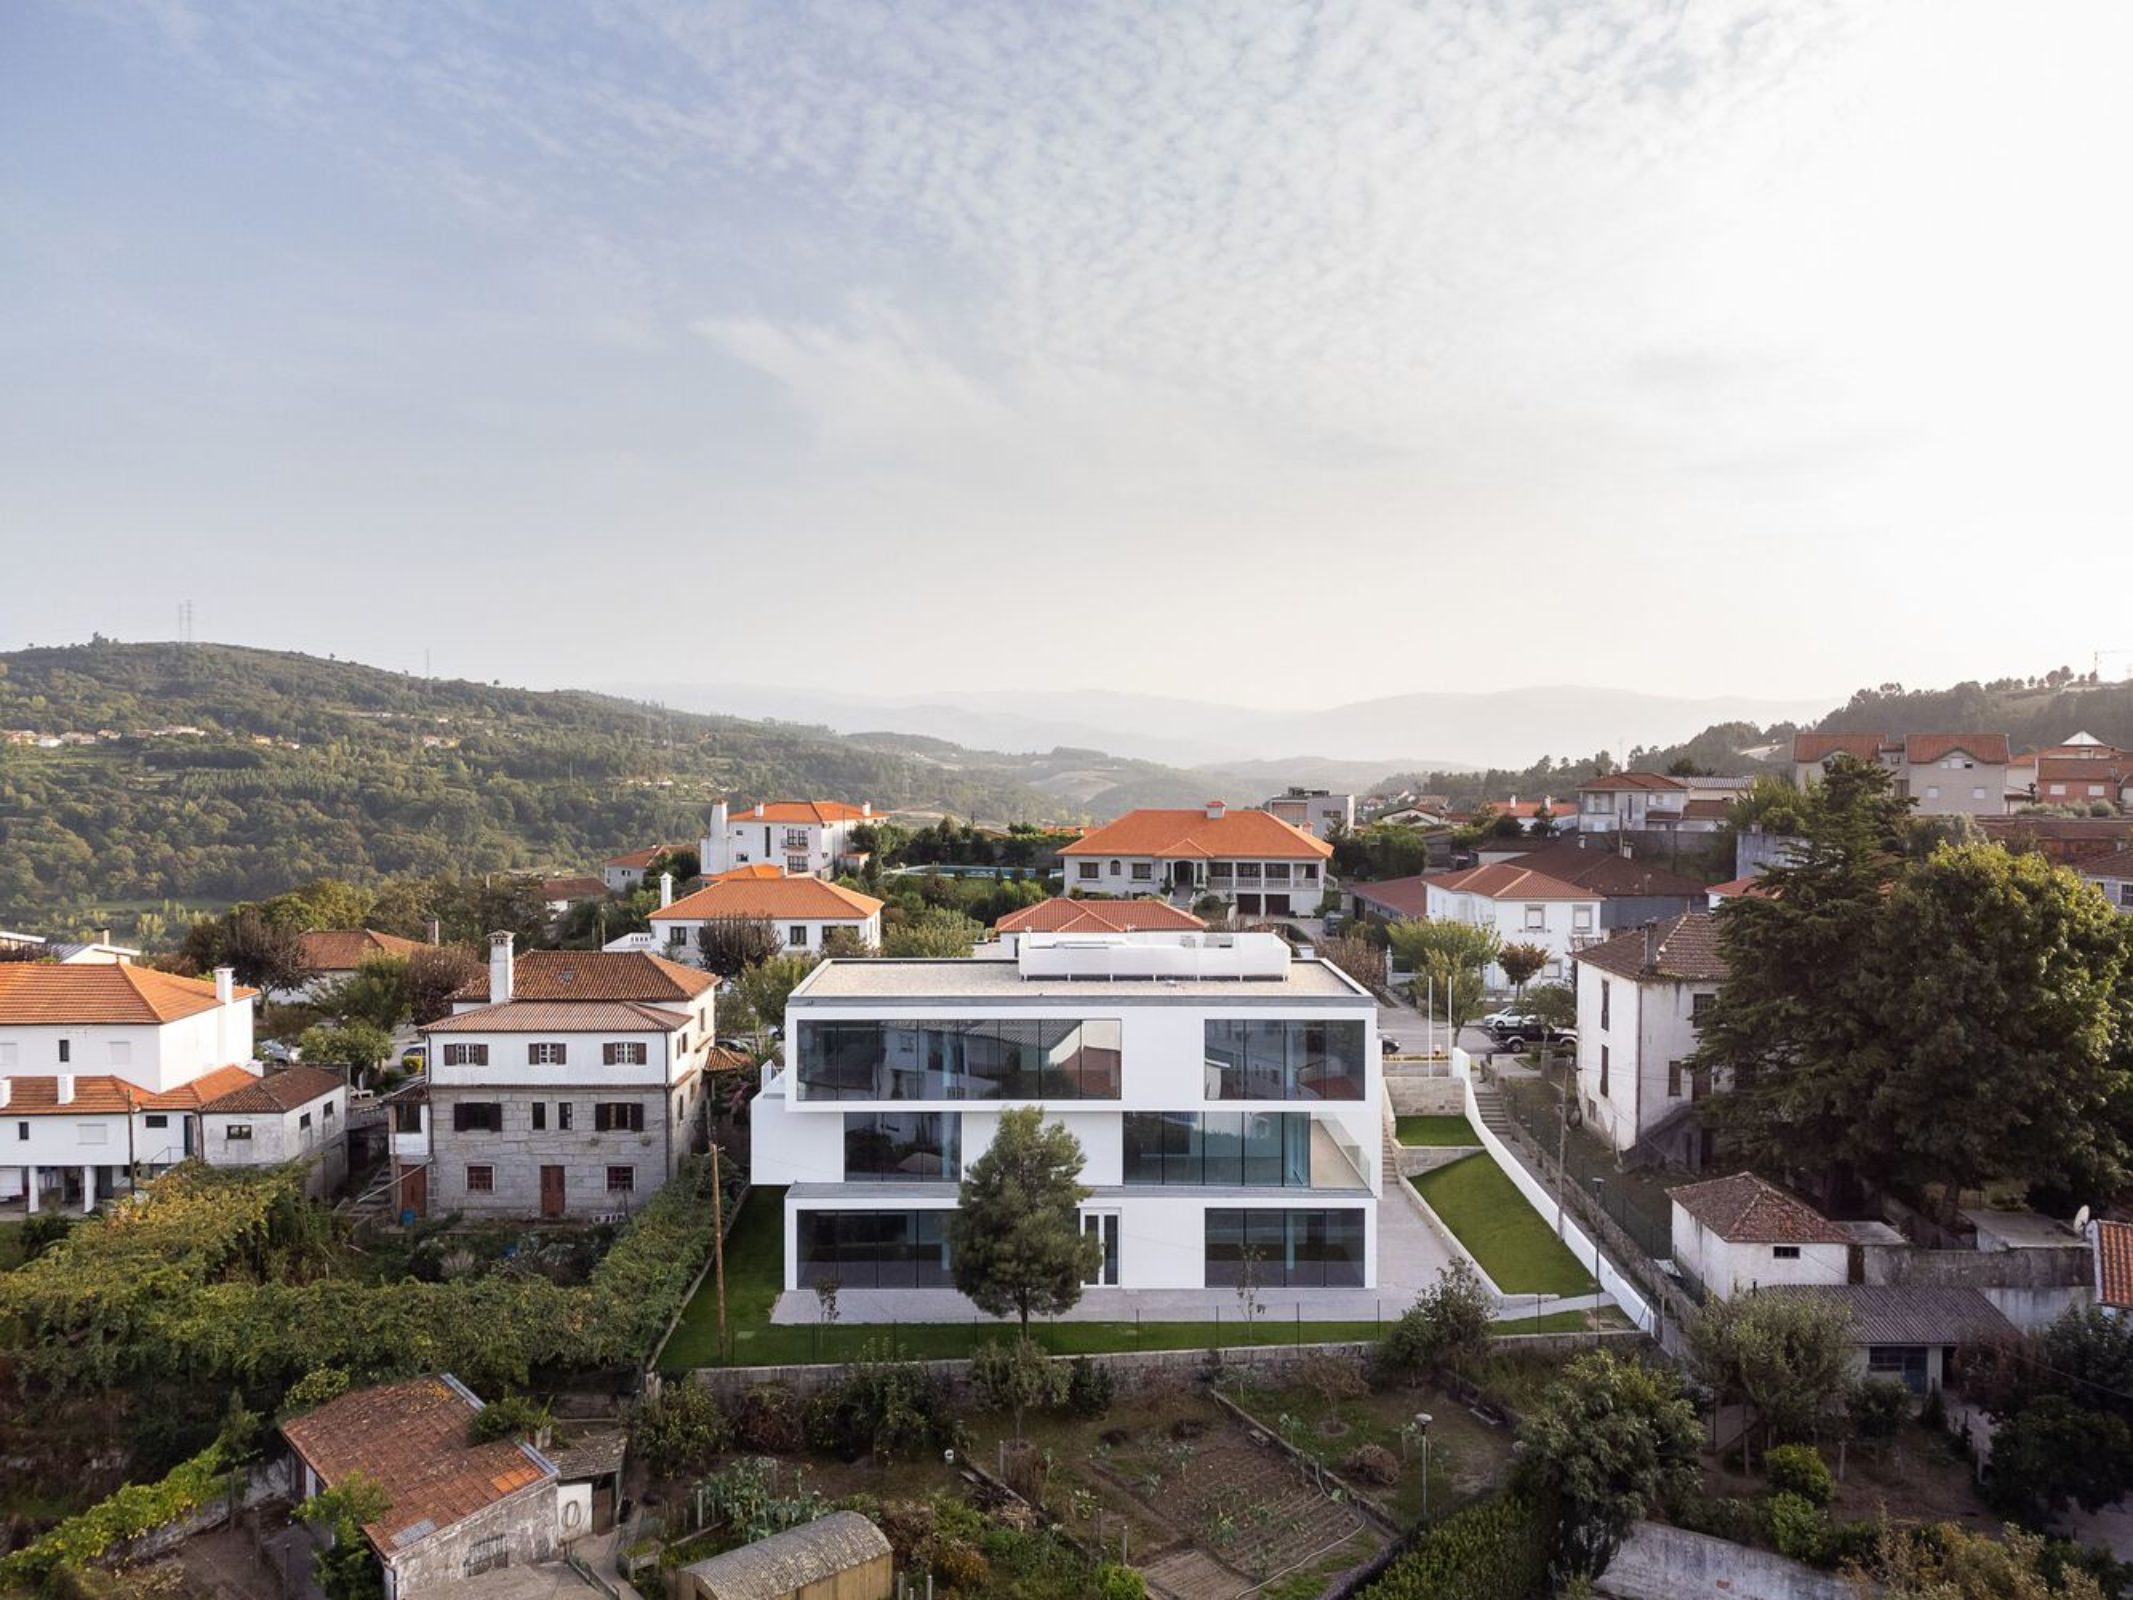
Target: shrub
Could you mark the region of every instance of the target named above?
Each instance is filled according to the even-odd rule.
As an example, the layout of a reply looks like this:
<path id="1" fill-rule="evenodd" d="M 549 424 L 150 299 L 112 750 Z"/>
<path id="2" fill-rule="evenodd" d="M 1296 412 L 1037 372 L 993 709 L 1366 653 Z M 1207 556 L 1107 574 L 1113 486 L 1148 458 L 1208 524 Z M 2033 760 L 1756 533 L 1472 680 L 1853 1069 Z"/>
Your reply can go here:
<path id="1" fill-rule="evenodd" d="M 486 1404 L 470 1421 L 468 1433 L 470 1442 L 478 1444 L 504 1438 L 531 1439 L 553 1424 L 549 1408 L 525 1396 L 513 1394 Z"/>
<path id="2" fill-rule="evenodd" d="M 1432 1287 L 1422 1292 L 1381 1340 L 1375 1357 L 1381 1370 L 1404 1379 L 1423 1377 L 1447 1366 L 1454 1369 L 1486 1347 L 1493 1307 L 1477 1273 L 1464 1259 L 1456 1259 Z"/>
<path id="3" fill-rule="evenodd" d="M 1067 1374 L 1030 1339 L 1019 1338 L 1006 1342 L 990 1341 L 976 1349 L 970 1371 L 971 1382 L 988 1409 L 1011 1413 L 1019 1436 L 1026 1410 L 1051 1408 L 1065 1400 L 1068 1383 Z"/>
<path id="4" fill-rule="evenodd" d="M 730 1442 L 730 1429 L 710 1389 L 686 1380 L 666 1383 L 658 1397 L 647 1405 L 638 1418 L 634 1442 L 654 1477 L 674 1479 L 707 1471 Z"/>
<path id="5" fill-rule="evenodd" d="M 1396 1559 L 1377 1581 L 1361 1592 L 1357 1600 L 1536 1600 L 1547 1591 L 1549 1555 L 1544 1527 L 1527 1501 L 1508 1496 L 1465 1509 L 1425 1532 L 1412 1550 Z"/>
<path id="6" fill-rule="evenodd" d="M 782 1384 L 766 1384 L 751 1388 L 739 1402 L 732 1419 L 736 1441 L 742 1448 L 769 1455 L 794 1455 L 806 1446 L 801 1406 L 793 1390 Z"/>
<path id="7" fill-rule="evenodd" d="M 1782 1491 L 1773 1497 L 1768 1508 L 1773 1541 L 1779 1553 L 1795 1560 L 1815 1562 L 1822 1558 L 1827 1527 L 1826 1517 L 1820 1507 L 1801 1495 Z"/>
<path id="8" fill-rule="evenodd" d="M 1085 1419 L 1099 1418 L 1107 1413 L 1113 1402 L 1116 1390 L 1116 1378 L 1107 1366 L 1091 1362 L 1085 1357 L 1077 1357 L 1071 1365 L 1066 1398 L 1067 1406 L 1072 1415 Z"/>
<path id="9" fill-rule="evenodd" d="M 1097 1600 L 1146 1600 L 1146 1585 L 1140 1573 L 1129 1567 L 1108 1563 L 1097 1568 Z"/>
<path id="10" fill-rule="evenodd" d="M 350 1377 L 345 1370 L 335 1367 L 322 1367 L 310 1371 L 289 1388 L 284 1397 L 283 1406 L 285 1414 L 294 1414 L 314 1409 L 347 1392 L 350 1386 Z"/>
<path id="11" fill-rule="evenodd" d="M 1401 1472 L 1400 1460 L 1390 1451 L 1379 1445 L 1365 1444 L 1353 1451 L 1343 1463 L 1343 1470 L 1351 1476 L 1363 1482 L 1379 1486 L 1388 1486 L 1397 1482 Z"/>
<path id="12" fill-rule="evenodd" d="M 1839 1571 L 1849 1567 L 1864 1569 L 1870 1564 L 1879 1546 L 1883 1523 L 1877 1519 L 1825 1524 L 1819 1564 Z"/>
<path id="13" fill-rule="evenodd" d="M 1761 1501 L 1732 1496 L 1716 1497 L 1693 1493 L 1678 1498 L 1668 1509 L 1669 1520 L 1679 1527 L 1738 1544 L 1757 1544 L 1765 1538 L 1769 1530 L 1767 1506 Z"/>
<path id="14" fill-rule="evenodd" d="M 806 1406 L 804 1426 L 809 1445 L 848 1462 L 870 1455 L 885 1463 L 954 1444 L 957 1428 L 944 1385 L 917 1365 L 879 1360 L 872 1345 L 838 1382 L 815 1395 Z"/>
<path id="15" fill-rule="evenodd" d="M 1885 1443 L 1895 1438 L 1903 1422 L 1912 1414 L 1913 1398 L 1907 1386 L 1896 1378 L 1869 1379 L 1853 1391 L 1848 1407 L 1852 1426 L 1858 1438 L 1865 1442 Z"/>
<path id="16" fill-rule="evenodd" d="M 2048 1525 L 2070 1501 L 2092 1512 L 2118 1499 L 2133 1482 L 2133 1436 L 2119 1417 L 2079 1408 L 2062 1397 L 2046 1397 L 2000 1423 L 1994 1432 L 1990 1463 L 1985 1480 L 1986 1498 L 2005 1517 L 2031 1526 Z"/>
<path id="17" fill-rule="evenodd" d="M 1813 1446 L 1801 1444 L 1775 1446 L 1765 1454 L 1766 1474 L 1774 1493 L 1795 1495 L 1817 1508 L 1827 1506 L 1835 1496 L 1835 1480 L 1827 1464 Z"/>

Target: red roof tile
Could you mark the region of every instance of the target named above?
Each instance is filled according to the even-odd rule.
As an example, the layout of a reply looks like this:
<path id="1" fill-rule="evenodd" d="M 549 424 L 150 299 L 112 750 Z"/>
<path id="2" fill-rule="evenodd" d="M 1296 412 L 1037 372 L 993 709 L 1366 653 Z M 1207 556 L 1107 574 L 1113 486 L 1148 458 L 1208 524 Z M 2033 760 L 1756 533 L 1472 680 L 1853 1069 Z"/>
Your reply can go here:
<path id="1" fill-rule="evenodd" d="M 2125 1309 L 2133 1308 L 2133 1223 L 2099 1219 L 2093 1223 L 2098 1274 L 2098 1297 L 2103 1305 Z"/>
<path id="2" fill-rule="evenodd" d="M 1062 855 L 1194 859 L 1277 859 L 1324 860 L 1332 855 L 1332 847 L 1266 811 L 1229 809 L 1210 818 L 1204 809 L 1149 809 L 1135 810 L 1093 830 L 1061 850 Z"/>
<path id="3" fill-rule="evenodd" d="M 581 900 L 603 898 L 607 892 L 604 879 L 596 876 L 573 876 L 543 879 L 541 886 L 543 897 L 548 900 Z"/>
<path id="4" fill-rule="evenodd" d="M 759 917 L 777 920 L 863 921 L 880 912 L 882 901 L 822 879 L 809 876 L 761 878 L 728 878 L 722 877 L 650 914 L 652 922 L 692 922 L 724 917 Z"/>
<path id="5" fill-rule="evenodd" d="M 212 981 L 182 977 L 129 963 L 0 963 L 0 1024 L 27 1025 L 81 1023 L 161 1024 L 213 1010 L 217 1004 Z M 239 985 L 234 992 L 236 998 L 252 998 L 258 991 Z"/>
<path id="6" fill-rule="evenodd" d="M 1966 754 L 1982 764 L 2006 764 L 2010 758 L 2009 744 L 2006 734 L 1971 733 L 1913 734 L 1904 737 L 1905 760 L 1912 765 L 1929 765 L 1951 754 Z"/>
<path id="7" fill-rule="evenodd" d="M 330 1488 L 358 1472 L 378 1485 L 390 1507 L 383 1517 L 363 1530 L 386 1559 L 520 1490 L 555 1478 L 554 1468 L 532 1448 L 509 1439 L 474 1445 L 468 1439 L 469 1424 L 480 1404 L 452 1378 L 435 1376 L 343 1395 L 307 1414 L 285 1421 L 280 1429 L 292 1448 Z"/>
<path id="8" fill-rule="evenodd" d="M 588 1000 L 545 1001 L 516 999 L 444 1017 L 417 1029 L 422 1035 L 445 1032 L 537 1033 L 616 1033 L 675 1032 L 691 1024 L 688 1014 L 636 1002 Z"/>
<path id="9" fill-rule="evenodd" d="M 1877 761 L 1888 740 L 1882 734 L 1797 733 L 1794 740 L 1793 761 L 1800 764 L 1817 763 L 1839 754 L 1847 754 L 1867 763 Z"/>
<path id="10" fill-rule="evenodd" d="M 112 1075 L 75 1075 L 73 1099 L 61 1104 L 58 1095 L 58 1075 L 9 1075 L 10 1097 L 3 1114 L 11 1116 L 121 1114 L 130 1108 L 135 1111 L 196 1111 L 215 1098 L 240 1090 L 258 1080 L 245 1066 L 229 1065 L 213 1069 L 195 1080 L 168 1091 L 154 1091 Z"/>
<path id="11" fill-rule="evenodd" d="M 1807 1204 L 1751 1173 L 1744 1173 L 1668 1190 L 1669 1198 L 1710 1231 L 1729 1243 L 1849 1244 L 1850 1236 Z"/>
<path id="12" fill-rule="evenodd" d="M 1591 894 L 1606 898 L 1674 898 L 1702 901 L 1707 890 L 1701 881 L 1601 844 L 1587 844 L 1572 838 L 1509 857 L 1497 864 L 1536 871 Z"/>
<path id="13" fill-rule="evenodd" d="M 821 825 L 830 823 L 868 821 L 876 820 L 870 812 L 859 807 L 836 801 L 772 801 L 729 812 L 729 823 L 760 822 L 796 825 Z"/>
<path id="14" fill-rule="evenodd" d="M 1646 965 L 1646 930 L 1642 927 L 1627 929 L 1602 942 L 1575 952 L 1572 960 L 1632 979 L 1715 982 L 1725 980 L 1728 968 L 1718 946 L 1716 919 L 1707 911 L 1693 911 L 1657 922 L 1657 959 L 1654 965 Z"/>
<path id="15" fill-rule="evenodd" d="M 1598 892 L 1585 889 L 1519 864 L 1515 859 L 1449 873 L 1432 875 L 1421 880 L 1426 886 L 1494 899 L 1533 900 L 1587 900 L 1603 898 Z"/>
<path id="16" fill-rule="evenodd" d="M 304 963 L 316 972 L 353 972 L 366 960 L 381 956 L 406 957 L 425 947 L 420 941 L 366 929 L 312 931 L 301 935 L 300 942 Z"/>
<path id="17" fill-rule="evenodd" d="M 1579 785 L 1580 791 L 1634 791 L 1668 793 L 1685 791 L 1689 786 L 1678 779 L 1667 775 L 1647 772 L 1620 772 L 1594 778 Z"/>
<path id="18" fill-rule="evenodd" d="M 514 957 L 512 990 L 514 1000 L 581 1001 L 630 1001 L 665 1004 L 691 999 L 716 986 L 717 976 L 646 952 L 567 951 L 526 951 Z M 489 979 L 485 971 L 455 990 L 450 997 L 455 1002 L 487 1000 Z"/>
<path id="19" fill-rule="evenodd" d="M 1189 912 L 1157 900 L 1107 901 L 1055 897 L 1000 917 L 995 928 L 1001 935 L 1029 932 L 1097 932 L 1188 931 L 1205 929 L 1205 922 Z"/>
<path id="20" fill-rule="evenodd" d="M 1391 912 L 1397 916 L 1417 918 L 1427 915 L 1427 878 L 1417 876 L 1349 885 L 1351 893 L 1364 904 Z"/>
<path id="21" fill-rule="evenodd" d="M 2133 846 L 2104 855 L 2084 857 L 2073 865 L 2082 876 L 2094 879 L 2133 880 Z"/>
<path id="22" fill-rule="evenodd" d="M 202 1113 L 270 1113 L 291 1111 L 326 1097 L 346 1086 L 341 1074 L 300 1064 L 268 1072 L 199 1106 Z"/>

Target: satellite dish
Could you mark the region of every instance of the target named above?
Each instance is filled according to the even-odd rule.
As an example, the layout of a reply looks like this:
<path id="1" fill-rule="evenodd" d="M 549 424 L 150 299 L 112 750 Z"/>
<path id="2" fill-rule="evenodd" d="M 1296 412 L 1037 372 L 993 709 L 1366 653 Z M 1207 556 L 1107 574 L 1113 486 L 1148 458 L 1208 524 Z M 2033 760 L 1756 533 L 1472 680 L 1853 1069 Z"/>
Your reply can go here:
<path id="1" fill-rule="evenodd" d="M 2072 1222 L 2073 1231 L 2077 1234 L 2084 1234 L 2091 1218 L 2090 1206 L 2084 1205 L 2079 1208 Z"/>

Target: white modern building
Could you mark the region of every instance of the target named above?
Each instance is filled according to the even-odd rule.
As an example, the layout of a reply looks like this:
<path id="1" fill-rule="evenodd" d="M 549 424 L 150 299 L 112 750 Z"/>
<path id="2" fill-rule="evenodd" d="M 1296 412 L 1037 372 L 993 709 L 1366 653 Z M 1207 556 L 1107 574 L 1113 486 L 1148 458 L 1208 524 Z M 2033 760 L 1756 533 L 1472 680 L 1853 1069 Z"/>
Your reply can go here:
<path id="1" fill-rule="evenodd" d="M 1375 1007 L 1368 993 L 1335 968 L 1293 955 L 1274 934 L 1027 935 L 1013 961 L 826 961 L 793 992 L 786 1016 L 787 1059 L 754 1101 L 754 1182 L 785 1187 L 785 1289 L 798 1290 L 835 1276 L 855 1317 L 854 1289 L 951 1289 L 948 1224 L 963 1167 L 985 1153 L 1004 1109 L 1034 1104 L 1073 1133 L 1085 1151 L 1083 1228 L 1103 1245 L 1093 1288 L 1194 1289 L 1233 1287 L 1248 1269 L 1265 1289 L 1363 1289 L 1377 1285 L 1377 1214 L 1383 1133 Z"/>
<path id="2" fill-rule="evenodd" d="M 530 988 L 536 997 L 518 995 L 512 937 L 492 935 L 487 1004 L 464 1006 L 421 1030 L 429 1051 L 426 1093 L 396 1100 L 392 1143 L 400 1209 L 522 1217 L 607 1217 L 629 1213 L 672 1178 L 689 1152 L 704 1093 L 702 1066 L 714 1036 L 714 982 L 707 976 L 646 956 L 571 951 L 543 961 Z M 652 985 L 650 999 L 624 998 L 633 986 Z"/>
<path id="3" fill-rule="evenodd" d="M 1421 878 L 1427 919 L 1456 921 L 1494 929 L 1505 944 L 1534 944 L 1546 950 L 1549 958 L 1536 981 L 1555 982 L 1567 978 L 1572 951 L 1601 938 L 1603 895 L 1512 860 Z M 1509 987 L 1501 967 L 1491 964 L 1484 981 L 1494 990 Z"/>
<path id="4" fill-rule="evenodd" d="M 1210 894 L 1230 902 L 1240 916 L 1314 915 L 1326 885 L 1325 867 L 1333 847 L 1266 811 L 1232 810 L 1217 799 L 1198 809 L 1141 809 L 1093 829 L 1061 850 L 1067 893 L 1125 897 L 1173 893 L 1188 899 Z"/>
<path id="5" fill-rule="evenodd" d="M 1587 1126 L 1619 1152 L 1679 1132 L 1663 1154 L 1677 1165 L 1700 1166 L 1700 1139 L 1687 1114 L 1706 1087 L 1688 1065 L 1697 1047 L 1699 1022 L 1722 988 L 1727 971 L 1718 944 L 1716 918 L 1698 910 L 1628 931 L 1572 953 L 1576 974 L 1579 1096 Z"/>
<path id="6" fill-rule="evenodd" d="M 1291 787 L 1283 795 L 1271 798 L 1264 803 L 1262 809 L 1281 820 L 1321 841 L 1330 841 L 1337 833 L 1352 832 L 1355 826 L 1357 803 L 1353 793 L 1334 793 L 1327 790 Z"/>
<path id="7" fill-rule="evenodd" d="M 212 981 L 186 978 L 116 960 L 81 963 L 11 962 L 0 964 L 0 1202 L 22 1201 L 31 1213 L 51 1204 L 87 1209 L 128 1187 L 134 1174 L 147 1177 L 200 1152 L 200 1113 L 206 1104 L 254 1082 L 252 1012 L 256 991 L 235 985 L 230 969 L 218 969 Z"/>
<path id="8" fill-rule="evenodd" d="M 825 877 L 863 863 L 866 853 L 855 850 L 850 840 L 853 830 L 876 819 L 870 801 L 854 806 L 836 800 L 761 802 L 734 812 L 724 800 L 713 804 L 709 829 L 701 844 L 700 870 L 708 879 L 740 867 L 770 863 L 789 875 Z"/>
<path id="9" fill-rule="evenodd" d="M 805 875 L 783 876 L 744 867 L 727 871 L 681 899 L 670 899 L 671 885 L 661 884 L 662 905 L 650 917 L 653 947 L 677 961 L 701 963 L 704 931 L 713 924 L 736 920 L 769 922 L 783 947 L 793 952 L 820 953 L 832 931 L 843 929 L 866 950 L 880 947 L 882 901 L 823 878 Z M 627 936 L 609 947 L 630 948 Z"/>

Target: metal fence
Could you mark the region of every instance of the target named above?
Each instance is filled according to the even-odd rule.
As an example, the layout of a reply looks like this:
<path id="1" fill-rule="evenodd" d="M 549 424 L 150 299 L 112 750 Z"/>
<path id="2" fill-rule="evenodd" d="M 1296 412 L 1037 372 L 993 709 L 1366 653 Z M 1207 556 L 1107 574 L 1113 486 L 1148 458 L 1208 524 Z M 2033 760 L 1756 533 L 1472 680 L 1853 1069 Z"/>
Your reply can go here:
<path id="1" fill-rule="evenodd" d="M 1596 1149 L 1592 1141 L 1572 1132 L 1565 1138 L 1561 1122 L 1562 1106 L 1554 1086 L 1542 1083 L 1502 1086 L 1505 1109 L 1551 1185 L 1558 1180 L 1557 1154 L 1562 1153 L 1561 1179 L 1611 1220 L 1645 1255 L 1656 1260 L 1673 1256 L 1670 1211 L 1654 1212 L 1629 1189 L 1610 1154 Z"/>

